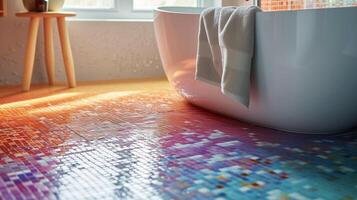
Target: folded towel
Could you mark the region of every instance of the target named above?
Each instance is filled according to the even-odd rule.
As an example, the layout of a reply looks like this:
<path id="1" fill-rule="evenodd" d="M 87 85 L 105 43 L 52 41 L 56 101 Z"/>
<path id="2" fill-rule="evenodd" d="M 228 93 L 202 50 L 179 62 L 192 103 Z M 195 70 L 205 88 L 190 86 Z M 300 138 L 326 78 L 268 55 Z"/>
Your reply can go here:
<path id="1" fill-rule="evenodd" d="M 247 7 L 235 7 L 213 8 L 209 8 L 201 13 L 200 22 L 199 38 L 197 58 L 196 79 L 220 86 L 223 94 L 230 96 L 239 101 L 245 106 L 249 107 L 249 93 L 250 83 L 251 65 L 254 54 L 255 16 L 256 12 L 260 11 L 259 7 L 253 6 Z M 217 44 L 220 46 L 218 51 Z"/>
<path id="2" fill-rule="evenodd" d="M 198 50 L 196 70 L 196 79 L 204 81 L 215 85 L 220 86 L 221 82 L 222 70 L 222 60 L 221 52 L 218 35 L 219 21 L 221 8 L 207 8 L 202 12 L 200 17 L 199 34 Z"/>

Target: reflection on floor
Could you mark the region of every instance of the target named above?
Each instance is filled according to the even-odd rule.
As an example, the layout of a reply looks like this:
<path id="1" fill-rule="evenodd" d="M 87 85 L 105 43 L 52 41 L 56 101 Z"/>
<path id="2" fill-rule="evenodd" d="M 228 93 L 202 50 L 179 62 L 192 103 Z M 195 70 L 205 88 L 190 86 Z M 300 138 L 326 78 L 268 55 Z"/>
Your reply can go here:
<path id="1" fill-rule="evenodd" d="M 327 136 L 294 135 L 257 127 L 215 115 L 189 105 L 172 90 L 165 81 L 135 82 L 98 84 L 86 85 L 70 90 L 59 87 L 48 89 L 35 88 L 33 92 L 25 94 L 13 94 L 14 88 L 0 89 L 0 199 L 170 199 L 272 199 L 320 200 L 325 199 L 336 199 L 347 200 L 356 198 L 357 190 L 357 134 L 349 133 Z"/>

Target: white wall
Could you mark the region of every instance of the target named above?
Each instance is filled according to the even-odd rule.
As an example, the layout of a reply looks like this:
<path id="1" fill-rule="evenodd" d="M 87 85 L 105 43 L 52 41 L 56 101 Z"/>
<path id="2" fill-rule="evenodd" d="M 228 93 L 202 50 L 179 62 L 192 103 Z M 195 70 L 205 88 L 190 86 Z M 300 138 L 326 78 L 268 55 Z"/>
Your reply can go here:
<path id="1" fill-rule="evenodd" d="M 69 21 L 68 23 L 77 76 L 78 81 L 123 79 L 143 77 L 160 77 L 164 75 L 155 41 L 153 25 L 152 22 L 104 21 Z M 0 85 L 10 85 L 19 84 L 22 78 L 23 58 L 28 26 L 28 20 L 23 18 L 18 18 L 14 16 L 17 11 L 23 11 L 23 7 L 20 0 L 10 0 L 8 4 L 9 11 L 8 16 L 0 19 Z M 43 37 L 42 26 L 39 35 L 36 58 L 33 76 L 33 83 L 45 82 L 47 79 L 44 62 L 43 47 Z M 61 81 L 65 81 L 65 76 L 59 43 L 57 30 L 55 33 L 56 73 L 57 79 Z M 56 23 L 52 24 L 56 29 Z"/>

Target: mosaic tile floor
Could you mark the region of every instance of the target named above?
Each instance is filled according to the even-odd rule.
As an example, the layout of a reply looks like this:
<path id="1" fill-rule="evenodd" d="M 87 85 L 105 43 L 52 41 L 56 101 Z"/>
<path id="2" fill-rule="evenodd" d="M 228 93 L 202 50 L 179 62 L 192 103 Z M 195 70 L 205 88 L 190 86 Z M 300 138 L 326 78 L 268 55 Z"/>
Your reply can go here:
<path id="1" fill-rule="evenodd" d="M 238 200 L 253 199 L 286 200 L 290 199 L 301 200 L 348 200 L 357 199 L 357 134 L 349 133 L 325 136 L 289 134 L 250 125 L 212 114 L 187 104 L 163 81 L 152 82 L 85 86 L 70 90 L 58 88 L 48 89 L 39 89 L 27 94 L 4 94 L 0 99 L 0 199 L 172 199 L 231 199 Z"/>

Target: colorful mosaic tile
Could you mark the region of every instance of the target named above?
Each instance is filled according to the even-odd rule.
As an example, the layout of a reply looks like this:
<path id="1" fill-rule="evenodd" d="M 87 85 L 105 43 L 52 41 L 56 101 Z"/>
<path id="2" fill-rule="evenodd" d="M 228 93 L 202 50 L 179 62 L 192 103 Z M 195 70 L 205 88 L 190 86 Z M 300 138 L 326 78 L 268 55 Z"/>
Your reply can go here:
<path id="1" fill-rule="evenodd" d="M 171 89 L 154 89 L 149 91 L 115 92 L 108 91 L 75 93 L 64 92 L 22 101 L 8 101 L 8 97 L 0 100 L 0 199 L 166 199 L 210 199 L 221 200 L 228 199 L 309 200 L 344 200 L 357 199 L 357 135 L 353 132 L 334 135 L 306 135 L 286 133 L 258 127 L 212 114 L 188 104 Z"/>

